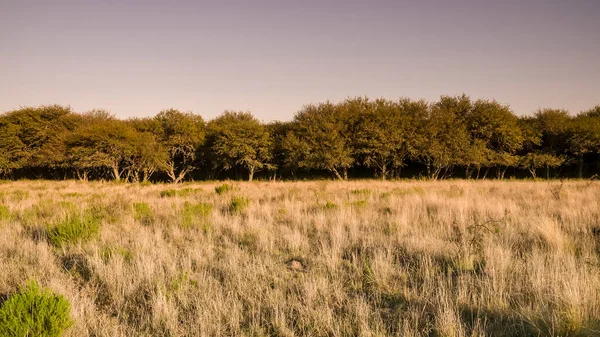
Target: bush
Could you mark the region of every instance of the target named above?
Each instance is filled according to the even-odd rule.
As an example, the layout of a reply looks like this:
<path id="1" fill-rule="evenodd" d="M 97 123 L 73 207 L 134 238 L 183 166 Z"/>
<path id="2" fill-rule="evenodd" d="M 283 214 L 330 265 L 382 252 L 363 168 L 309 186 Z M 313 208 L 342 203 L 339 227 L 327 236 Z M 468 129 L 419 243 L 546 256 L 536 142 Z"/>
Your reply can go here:
<path id="1" fill-rule="evenodd" d="M 55 295 L 48 290 L 40 288 L 36 282 L 32 281 L 22 288 L 14 295 L 4 302 L 0 310 L 0 336 L 7 337 L 25 337 L 29 336 L 42 337 L 55 337 L 59 336 L 68 328 L 73 324 L 70 314 L 71 307 L 69 302 L 61 295 Z"/>
<path id="2" fill-rule="evenodd" d="M 242 212 L 249 206 L 250 202 L 248 198 L 246 197 L 235 197 L 233 198 L 232 198 L 229 204 L 229 211 L 234 214 L 240 213 Z"/>
<path id="3" fill-rule="evenodd" d="M 215 188 L 215 192 L 220 195 L 226 192 L 233 190 L 233 186 L 229 184 L 223 184 L 219 186 L 216 186 Z"/>
<path id="4" fill-rule="evenodd" d="M 49 243 L 56 247 L 61 247 L 65 245 L 88 241 L 96 237 L 99 232 L 100 223 L 99 218 L 91 216 L 79 217 L 72 216 L 54 225 L 47 229 L 47 236 Z"/>

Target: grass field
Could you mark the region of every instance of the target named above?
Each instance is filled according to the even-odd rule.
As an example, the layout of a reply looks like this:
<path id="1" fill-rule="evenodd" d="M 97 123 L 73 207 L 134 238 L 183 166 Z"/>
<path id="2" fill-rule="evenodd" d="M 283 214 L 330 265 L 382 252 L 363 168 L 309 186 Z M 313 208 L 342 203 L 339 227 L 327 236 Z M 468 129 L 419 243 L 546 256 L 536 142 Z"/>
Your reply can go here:
<path id="1" fill-rule="evenodd" d="M 70 336 L 600 336 L 600 185 L 583 181 L 553 182 L 513 181 L 455 181 L 430 182 L 408 181 L 303 182 L 201 183 L 178 185 L 154 185 L 33 181 L 0 183 L 0 299 L 5 299 L 32 279 L 70 301 L 73 324 L 64 335 Z"/>

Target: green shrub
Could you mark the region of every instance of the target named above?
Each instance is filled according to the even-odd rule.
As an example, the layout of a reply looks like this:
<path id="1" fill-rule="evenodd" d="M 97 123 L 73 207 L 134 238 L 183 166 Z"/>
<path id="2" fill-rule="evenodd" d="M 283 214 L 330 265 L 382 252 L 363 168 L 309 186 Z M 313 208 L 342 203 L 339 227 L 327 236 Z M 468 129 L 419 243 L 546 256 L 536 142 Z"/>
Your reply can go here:
<path id="1" fill-rule="evenodd" d="M 232 198 L 229 204 L 229 211 L 234 214 L 240 213 L 242 212 L 249 206 L 250 202 L 248 198 L 246 197 L 235 197 L 233 198 Z"/>
<path id="2" fill-rule="evenodd" d="M 150 225 L 152 222 L 153 218 L 152 214 L 152 210 L 148 204 L 144 202 L 139 202 L 141 203 L 135 203 L 133 204 L 134 210 L 134 220 L 139 222 L 144 225 Z"/>
<path id="3" fill-rule="evenodd" d="M 70 314 L 71 308 L 70 303 L 61 295 L 52 294 L 49 290 L 40 288 L 38 284 L 32 281 L 3 303 L 0 309 L 0 336 L 7 337 L 56 337 L 61 336 L 63 332 L 73 324 Z"/>
<path id="4" fill-rule="evenodd" d="M 226 192 L 233 190 L 233 185 L 227 184 L 223 184 L 219 186 L 216 186 L 215 188 L 215 192 L 220 195 Z"/>
<path id="5" fill-rule="evenodd" d="M 61 247 L 65 245 L 88 241 L 96 237 L 99 232 L 100 222 L 99 218 L 92 216 L 79 217 L 75 216 L 71 216 L 60 222 L 53 225 L 47 229 L 47 236 L 49 243 L 56 247 Z"/>
<path id="6" fill-rule="evenodd" d="M 197 219 L 209 216 L 212 212 L 212 208 L 213 208 L 212 204 L 204 203 L 200 203 L 194 204 L 187 202 L 184 205 L 182 220 L 181 225 L 182 227 L 187 228 L 192 227 L 194 223 Z"/>

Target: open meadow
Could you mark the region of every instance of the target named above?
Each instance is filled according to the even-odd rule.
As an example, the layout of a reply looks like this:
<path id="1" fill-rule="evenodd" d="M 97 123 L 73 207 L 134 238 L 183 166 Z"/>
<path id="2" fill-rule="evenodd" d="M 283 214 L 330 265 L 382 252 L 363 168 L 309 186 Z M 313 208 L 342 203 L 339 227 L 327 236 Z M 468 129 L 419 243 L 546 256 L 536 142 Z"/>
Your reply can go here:
<path id="1" fill-rule="evenodd" d="M 390 182 L 381 181 L 245 182 L 203 182 L 174 185 L 62 181 L 21 181 L 0 183 L 0 302 L 6 301 L 32 280 L 69 301 L 71 318 L 65 336 L 600 336 L 600 183 L 579 180 L 567 181 L 406 181 Z"/>

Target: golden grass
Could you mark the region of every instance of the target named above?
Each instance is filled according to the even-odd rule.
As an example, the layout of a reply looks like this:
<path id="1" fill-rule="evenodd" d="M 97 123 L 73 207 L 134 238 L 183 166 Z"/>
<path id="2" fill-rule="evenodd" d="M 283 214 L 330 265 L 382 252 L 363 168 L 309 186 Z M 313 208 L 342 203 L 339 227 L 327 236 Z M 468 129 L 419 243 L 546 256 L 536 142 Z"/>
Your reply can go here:
<path id="1" fill-rule="evenodd" d="M 9 295 L 31 278 L 69 298 L 75 323 L 66 336 L 502 336 L 600 336 L 600 187 L 580 181 L 567 182 L 556 192 L 558 183 L 524 181 L 290 182 L 233 183 L 233 190 L 219 194 L 214 191 L 219 182 L 150 186 L 104 183 L 23 181 L 0 184 L 0 295 Z M 101 221 L 98 237 L 58 247 L 50 245 L 45 235 L 47 227 L 73 216 L 87 217 L 91 212 Z"/>

